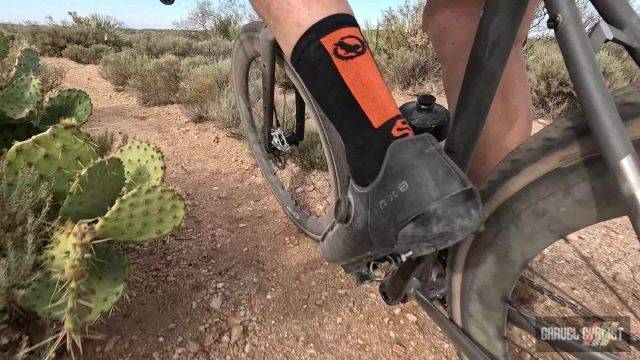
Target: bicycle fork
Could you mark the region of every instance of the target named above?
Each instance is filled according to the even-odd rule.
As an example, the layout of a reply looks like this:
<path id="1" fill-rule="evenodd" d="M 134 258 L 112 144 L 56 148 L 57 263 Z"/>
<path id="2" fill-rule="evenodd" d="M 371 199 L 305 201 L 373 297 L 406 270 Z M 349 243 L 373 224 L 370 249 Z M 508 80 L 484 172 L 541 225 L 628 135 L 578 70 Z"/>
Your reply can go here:
<path id="1" fill-rule="evenodd" d="M 640 49 L 640 19 L 626 0 L 590 0 L 608 24 L 607 29 L 613 29 L 607 36 L 601 37 L 602 32 L 592 32 L 592 39 L 587 36 L 575 2 L 571 0 L 544 0 L 549 14 L 548 27 L 554 30 L 570 76 L 580 103 L 585 112 L 588 124 L 596 138 L 606 163 L 614 174 L 626 204 L 629 217 L 637 236 L 640 236 L 640 161 L 611 95 L 607 88 L 604 77 L 594 55 L 605 40 L 610 40 L 622 43 L 633 58 L 638 64 Z M 617 39 L 612 38 L 614 33 L 619 34 Z M 597 36 L 603 40 L 599 45 Z"/>

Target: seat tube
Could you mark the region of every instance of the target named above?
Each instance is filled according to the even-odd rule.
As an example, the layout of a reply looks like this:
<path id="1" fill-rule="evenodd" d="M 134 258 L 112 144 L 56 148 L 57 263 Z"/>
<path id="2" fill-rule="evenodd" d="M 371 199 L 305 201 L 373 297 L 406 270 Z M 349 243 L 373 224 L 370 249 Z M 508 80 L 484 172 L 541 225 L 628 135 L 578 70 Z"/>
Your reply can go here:
<path id="1" fill-rule="evenodd" d="M 528 0 L 493 0 L 486 1 L 471 50 L 450 132 L 445 145 L 445 150 L 448 156 L 462 169 L 466 171 L 471 163 L 476 145 L 483 129 L 494 98 L 529 2 Z"/>
<path id="2" fill-rule="evenodd" d="M 586 114 L 587 121 L 601 149 L 605 161 L 614 174 L 627 206 L 628 214 L 636 234 L 640 234 L 640 162 L 611 94 L 607 88 L 605 80 L 597 61 L 584 28 L 579 12 L 574 0 L 544 0 L 549 14 L 549 27 L 554 30 L 570 76 L 580 103 Z"/>

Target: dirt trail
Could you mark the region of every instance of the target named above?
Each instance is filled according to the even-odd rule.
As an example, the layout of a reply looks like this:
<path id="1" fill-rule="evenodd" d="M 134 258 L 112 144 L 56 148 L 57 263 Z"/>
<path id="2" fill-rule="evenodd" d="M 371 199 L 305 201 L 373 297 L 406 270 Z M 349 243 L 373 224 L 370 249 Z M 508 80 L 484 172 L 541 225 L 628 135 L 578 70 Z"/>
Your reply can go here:
<path id="1" fill-rule="evenodd" d="M 187 119 L 178 106 L 147 107 L 139 106 L 131 93 L 117 91 L 99 75 L 99 66 L 77 64 L 63 59 L 46 59 L 64 66 L 69 70 L 64 87 L 80 88 L 90 93 L 94 106 L 94 114 L 85 128 L 94 135 L 107 130 L 150 141 L 163 149 L 168 166 L 167 183 L 181 189 L 190 204 L 183 228 L 163 240 L 128 248 L 134 275 L 127 291 L 129 300 L 124 302 L 94 330 L 107 336 L 104 341 L 86 341 L 85 359 L 210 359 L 241 358 L 276 359 L 352 359 L 409 358 L 446 359 L 455 357 L 455 350 L 438 328 L 413 303 L 394 309 L 384 305 L 373 285 L 359 287 L 337 267 L 323 261 L 315 244 L 291 225 L 271 195 L 244 143 L 217 131 L 211 123 L 195 124 Z"/>

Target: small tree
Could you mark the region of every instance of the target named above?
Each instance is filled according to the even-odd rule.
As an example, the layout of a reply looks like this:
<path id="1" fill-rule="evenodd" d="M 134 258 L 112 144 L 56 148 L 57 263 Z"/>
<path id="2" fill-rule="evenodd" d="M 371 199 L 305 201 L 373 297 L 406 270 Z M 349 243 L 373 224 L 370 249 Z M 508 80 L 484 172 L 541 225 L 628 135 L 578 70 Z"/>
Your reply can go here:
<path id="1" fill-rule="evenodd" d="M 187 17 L 178 21 L 174 22 L 174 27 L 183 30 L 212 32 L 225 38 L 230 40 L 234 38 L 240 26 L 250 18 L 252 17 L 252 13 L 243 1 L 239 0 L 216 0 L 215 2 L 210 0 L 200 0 L 188 13 Z"/>

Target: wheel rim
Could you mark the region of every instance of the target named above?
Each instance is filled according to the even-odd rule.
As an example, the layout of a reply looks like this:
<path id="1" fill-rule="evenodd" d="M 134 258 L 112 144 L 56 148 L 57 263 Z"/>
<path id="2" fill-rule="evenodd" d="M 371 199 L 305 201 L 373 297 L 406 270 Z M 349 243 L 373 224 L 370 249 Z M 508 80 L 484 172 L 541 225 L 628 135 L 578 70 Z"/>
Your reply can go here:
<path id="1" fill-rule="evenodd" d="M 333 209 L 338 193 L 338 183 L 332 151 L 327 146 L 326 132 L 317 109 L 295 73 L 279 54 L 277 64 L 277 85 L 275 93 L 275 115 L 284 132 L 291 131 L 296 124 L 293 116 L 295 107 L 294 89 L 298 89 L 307 107 L 305 138 L 298 147 L 286 152 L 275 149 L 269 152 L 261 133 L 262 123 L 262 91 L 260 85 L 260 60 L 258 34 L 245 33 L 236 44 L 234 54 L 234 79 L 238 107 L 247 139 L 258 165 L 277 199 L 289 217 L 308 235 L 318 241 L 334 221 Z"/>

